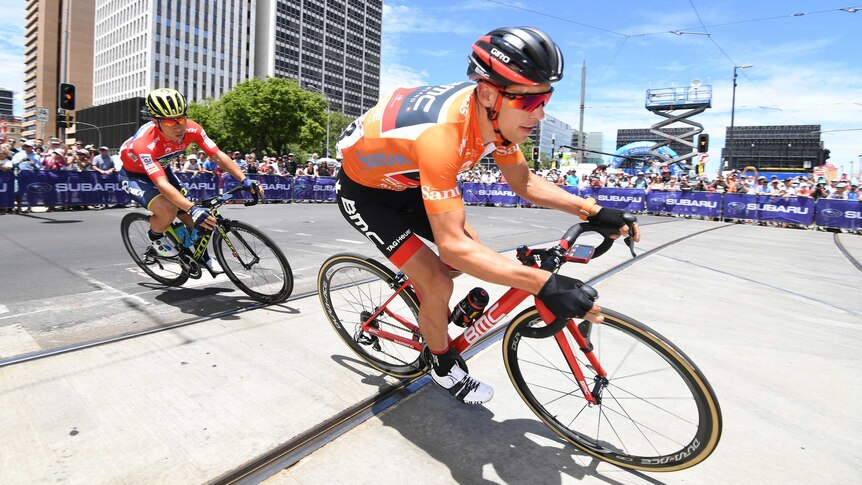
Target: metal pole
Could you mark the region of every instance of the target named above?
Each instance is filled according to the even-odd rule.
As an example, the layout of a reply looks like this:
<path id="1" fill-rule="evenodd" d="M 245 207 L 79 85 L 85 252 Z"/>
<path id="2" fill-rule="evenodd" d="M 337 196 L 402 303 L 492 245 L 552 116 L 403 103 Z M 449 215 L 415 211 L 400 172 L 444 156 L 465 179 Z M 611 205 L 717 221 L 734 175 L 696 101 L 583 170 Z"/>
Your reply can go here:
<path id="1" fill-rule="evenodd" d="M 583 161 L 582 159 L 584 151 L 584 133 L 583 135 L 585 100 L 585 88 L 586 68 L 585 61 L 582 61 L 582 68 L 581 92 L 580 103 L 580 115 L 578 135 L 578 149 L 577 158 L 578 164 Z"/>
<path id="2" fill-rule="evenodd" d="M 98 126 L 91 124 L 78 121 L 74 122 L 77 124 L 81 124 L 81 125 L 93 127 L 97 131 L 98 137 L 98 142 L 99 146 L 102 146 L 102 137 L 100 128 Z M 76 133 L 76 140 L 77 138 L 77 131 Z"/>
<path id="3" fill-rule="evenodd" d="M 734 126 L 735 108 L 735 95 L 737 83 L 737 69 L 746 69 L 752 67 L 751 63 L 746 65 L 734 66 L 733 75 L 732 100 L 731 123 L 726 146 L 727 155 L 725 158 L 728 164 L 732 164 Z M 719 169 L 718 173 L 721 174 L 725 167 L 725 161 L 724 160 L 719 163 Z"/>

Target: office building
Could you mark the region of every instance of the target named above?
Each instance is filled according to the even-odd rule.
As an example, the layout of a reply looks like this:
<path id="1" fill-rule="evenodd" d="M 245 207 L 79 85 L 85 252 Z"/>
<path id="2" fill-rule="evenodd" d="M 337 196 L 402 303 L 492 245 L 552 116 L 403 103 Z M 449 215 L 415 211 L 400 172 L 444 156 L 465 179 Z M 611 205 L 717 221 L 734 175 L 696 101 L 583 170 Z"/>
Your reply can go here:
<path id="1" fill-rule="evenodd" d="M 7 117 L 11 117 L 14 115 L 13 108 L 14 92 L 6 88 L 0 87 L 0 119 Z"/>
<path id="2" fill-rule="evenodd" d="M 377 103 L 379 95 L 382 10 L 382 0 L 290 0 L 258 0 L 256 34 L 258 40 L 255 56 L 255 77 L 269 76 L 295 79 L 305 88 L 324 93 L 332 110 L 356 117 Z"/>
<path id="3" fill-rule="evenodd" d="M 24 26 L 24 52 L 23 135 L 28 138 L 56 136 L 57 131 L 58 86 L 62 81 L 76 85 L 76 108 L 90 106 L 92 102 L 93 80 L 93 63 L 94 1 L 26 0 Z M 49 121 L 44 124 L 36 122 L 36 107 L 46 108 L 49 113 Z"/>
<path id="4" fill-rule="evenodd" d="M 253 75 L 255 41 L 256 1 L 251 0 L 181 1 L 159 0 L 142 0 L 134 2 L 124 2 L 113 0 L 96 0 L 95 25 L 94 104 L 99 105 L 144 96 L 153 88 L 168 87 L 182 92 L 190 102 L 199 101 L 209 97 L 218 98 L 235 85 Z"/>

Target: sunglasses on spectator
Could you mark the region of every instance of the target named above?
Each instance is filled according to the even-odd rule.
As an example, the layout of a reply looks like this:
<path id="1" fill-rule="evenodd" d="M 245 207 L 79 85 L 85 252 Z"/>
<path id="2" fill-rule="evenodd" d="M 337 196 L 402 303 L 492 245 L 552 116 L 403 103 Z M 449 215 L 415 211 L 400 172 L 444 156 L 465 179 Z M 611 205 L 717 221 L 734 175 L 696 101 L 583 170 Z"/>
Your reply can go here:
<path id="1" fill-rule="evenodd" d="M 171 127 L 179 125 L 182 125 L 186 123 L 188 118 L 187 116 L 180 116 L 182 117 L 171 118 L 159 119 L 158 121 L 165 126 Z"/>
<path id="2" fill-rule="evenodd" d="M 498 89 L 499 94 L 508 100 L 508 105 L 513 108 L 531 112 L 542 106 L 546 105 L 550 99 L 554 90 L 552 86 L 549 90 L 543 93 L 535 93 L 519 94 L 511 93 L 501 89 Z"/>

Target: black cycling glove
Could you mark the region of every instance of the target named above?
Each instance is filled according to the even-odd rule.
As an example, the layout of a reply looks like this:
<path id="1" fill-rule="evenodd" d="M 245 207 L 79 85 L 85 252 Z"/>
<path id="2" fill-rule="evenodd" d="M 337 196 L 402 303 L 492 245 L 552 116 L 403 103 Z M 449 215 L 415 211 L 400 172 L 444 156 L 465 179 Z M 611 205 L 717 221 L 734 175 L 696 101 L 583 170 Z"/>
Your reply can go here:
<path id="1" fill-rule="evenodd" d="M 618 231 L 618 230 L 627 225 L 627 221 L 622 216 L 627 213 L 623 210 L 607 207 L 602 207 L 597 214 L 588 217 L 586 221 L 597 225 L 614 229 Z"/>
<path id="2" fill-rule="evenodd" d="M 596 290 L 579 280 L 553 273 L 537 295 L 538 299 L 558 318 L 582 318 L 593 306 L 594 302 L 598 297 Z"/>

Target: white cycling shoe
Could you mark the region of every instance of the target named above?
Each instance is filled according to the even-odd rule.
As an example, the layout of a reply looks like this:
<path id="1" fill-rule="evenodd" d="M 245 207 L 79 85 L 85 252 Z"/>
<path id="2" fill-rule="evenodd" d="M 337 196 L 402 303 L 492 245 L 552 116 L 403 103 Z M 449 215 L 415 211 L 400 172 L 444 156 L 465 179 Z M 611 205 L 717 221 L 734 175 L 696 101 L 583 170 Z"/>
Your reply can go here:
<path id="1" fill-rule="evenodd" d="M 215 258 L 210 258 L 202 262 L 203 265 L 206 266 L 213 275 L 216 275 L 224 273 L 223 269 Z"/>
<path id="2" fill-rule="evenodd" d="M 179 255 L 179 252 L 172 242 L 168 237 L 164 236 L 152 242 L 152 246 L 156 253 L 160 257 L 174 257 Z"/>
<path id="3" fill-rule="evenodd" d="M 446 376 L 438 376 L 433 367 L 430 372 L 433 381 L 438 385 L 446 390 L 459 401 L 467 404 L 476 405 L 485 403 L 491 400 L 494 393 L 492 387 L 475 379 L 468 374 L 456 363 Z"/>

